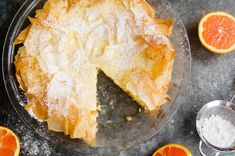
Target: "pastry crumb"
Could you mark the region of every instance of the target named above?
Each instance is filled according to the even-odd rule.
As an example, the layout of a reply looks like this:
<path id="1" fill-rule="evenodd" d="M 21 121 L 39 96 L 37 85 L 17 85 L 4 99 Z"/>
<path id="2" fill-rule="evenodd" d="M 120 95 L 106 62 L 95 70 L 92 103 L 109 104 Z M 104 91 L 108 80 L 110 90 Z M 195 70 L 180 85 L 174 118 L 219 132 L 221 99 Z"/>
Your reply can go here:
<path id="1" fill-rule="evenodd" d="M 113 121 L 111 120 L 107 120 L 106 123 L 109 124 L 113 123 Z"/>
<path id="2" fill-rule="evenodd" d="M 112 106 L 114 102 L 113 100 L 110 100 L 109 105 L 111 105 Z"/>
<path id="3" fill-rule="evenodd" d="M 132 121 L 134 119 L 130 116 L 126 116 L 126 120 L 128 121 Z"/>
<path id="4" fill-rule="evenodd" d="M 97 111 L 101 111 L 101 105 L 97 105 Z"/>
<path id="5" fill-rule="evenodd" d="M 172 101 L 170 97 L 169 96 L 165 98 L 168 102 L 171 102 Z"/>

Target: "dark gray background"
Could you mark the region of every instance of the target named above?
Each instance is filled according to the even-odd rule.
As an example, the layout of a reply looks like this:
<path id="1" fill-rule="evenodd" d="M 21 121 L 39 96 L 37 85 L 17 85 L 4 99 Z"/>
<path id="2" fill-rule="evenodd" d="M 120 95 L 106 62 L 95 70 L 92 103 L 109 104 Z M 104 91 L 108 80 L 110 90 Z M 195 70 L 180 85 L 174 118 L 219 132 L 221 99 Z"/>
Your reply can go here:
<path id="1" fill-rule="evenodd" d="M 130 155 L 151 155 L 156 148 L 168 143 L 179 143 L 188 147 L 192 152 L 194 156 L 198 156 L 199 155 L 197 147 L 199 140 L 195 127 L 195 120 L 197 111 L 206 103 L 212 100 L 219 99 L 229 99 L 235 91 L 235 52 L 224 55 L 213 54 L 204 48 L 200 43 L 197 33 L 197 28 L 200 18 L 206 13 L 212 11 L 225 11 L 235 16 L 235 0 L 170 0 L 170 1 L 185 25 L 189 36 L 192 52 L 192 75 L 189 87 L 188 88 L 188 100 L 183 104 L 181 106 L 177 113 L 163 129 L 155 136 L 146 142 L 141 144 L 126 152 L 121 152 L 121 156 Z M 63 149 L 54 147 L 44 140 L 35 135 L 28 129 L 25 126 L 20 120 L 9 102 L 4 90 L 2 79 L 0 82 L 0 125 L 6 126 L 12 129 L 20 137 L 21 143 L 21 155 L 39 156 L 76 155 L 80 155 Z M 24 1 L 25 0 L 0 0 L 0 47 L 2 47 L 8 27 L 14 15 Z"/>

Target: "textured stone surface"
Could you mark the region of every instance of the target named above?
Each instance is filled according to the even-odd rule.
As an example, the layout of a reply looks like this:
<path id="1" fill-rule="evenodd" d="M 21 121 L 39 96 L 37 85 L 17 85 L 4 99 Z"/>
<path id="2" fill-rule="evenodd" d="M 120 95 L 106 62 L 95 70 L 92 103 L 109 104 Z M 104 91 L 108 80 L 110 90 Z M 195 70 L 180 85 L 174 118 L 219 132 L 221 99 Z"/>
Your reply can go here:
<path id="1" fill-rule="evenodd" d="M 219 99 L 229 99 L 235 91 L 235 52 L 224 55 L 213 54 L 208 51 L 200 44 L 197 33 L 197 29 L 198 23 L 203 14 L 212 11 L 225 11 L 230 13 L 235 16 L 235 0 L 202 0 L 198 1 L 192 0 L 170 0 L 170 1 L 185 25 L 188 33 L 191 45 L 193 62 L 192 63 L 192 76 L 188 90 L 188 101 L 181 105 L 181 106 L 177 113 L 163 129 L 155 136 L 146 142 L 136 146 L 128 151 L 124 151 L 119 154 L 123 156 L 130 155 L 150 155 L 157 148 L 162 145 L 169 143 L 180 143 L 185 145 L 192 151 L 195 156 L 199 155 L 197 147 L 199 140 L 195 127 L 195 120 L 197 111 L 206 103 L 212 100 Z M 71 153 L 62 149 L 57 148 L 35 135 L 28 129 L 25 126 L 20 120 L 9 102 L 5 93 L 2 80 L 0 83 L 0 124 L 9 127 L 15 131 L 21 140 L 21 155 L 37 156 L 62 155 L 80 155 L 75 153 Z M 19 7 L 25 0 L 0 0 L 0 47 L 2 47 L 5 35 L 11 20 Z"/>

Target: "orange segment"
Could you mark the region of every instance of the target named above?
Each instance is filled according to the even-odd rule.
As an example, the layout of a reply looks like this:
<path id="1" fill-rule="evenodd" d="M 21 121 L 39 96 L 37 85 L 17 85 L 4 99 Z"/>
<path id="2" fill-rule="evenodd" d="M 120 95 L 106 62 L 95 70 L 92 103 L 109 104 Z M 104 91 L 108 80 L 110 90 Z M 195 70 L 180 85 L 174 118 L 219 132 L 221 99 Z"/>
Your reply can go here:
<path id="1" fill-rule="evenodd" d="M 183 145 L 177 144 L 168 144 L 158 149 L 153 155 L 154 156 L 192 156 L 191 152 L 185 147 Z"/>
<path id="2" fill-rule="evenodd" d="M 220 53 L 226 53 L 230 52 L 235 49 L 235 20 L 233 16 L 228 14 L 224 12 L 213 12 L 204 16 L 201 20 L 199 24 L 198 31 L 200 40 L 203 45 L 209 50 L 213 52 Z"/>
<path id="3" fill-rule="evenodd" d="M 9 129 L 5 127 L 0 126 L 0 156 L 18 156 L 19 154 L 20 149 L 20 145 L 18 137 L 16 136 L 14 132 Z"/>

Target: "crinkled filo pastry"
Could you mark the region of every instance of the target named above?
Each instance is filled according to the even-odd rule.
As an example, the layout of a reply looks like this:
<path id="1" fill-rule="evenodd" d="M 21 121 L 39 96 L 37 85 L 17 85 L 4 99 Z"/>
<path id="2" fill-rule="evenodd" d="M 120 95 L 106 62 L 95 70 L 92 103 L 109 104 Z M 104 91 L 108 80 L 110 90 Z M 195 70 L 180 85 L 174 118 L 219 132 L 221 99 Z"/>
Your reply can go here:
<path id="1" fill-rule="evenodd" d="M 44 5 L 43 9 L 37 10 L 34 18 L 29 18 L 31 24 L 21 32 L 14 42 L 14 44 L 24 44 L 19 49 L 15 58 L 16 76 L 18 81 L 28 97 L 28 103 L 24 109 L 32 113 L 34 117 L 47 122 L 49 130 L 63 132 L 73 138 L 79 138 L 83 140 L 88 144 L 94 146 L 96 142 L 97 124 L 96 118 L 98 117 L 96 96 L 97 70 L 101 70 L 150 114 L 155 113 L 161 105 L 167 103 L 169 100 L 167 93 L 171 79 L 173 65 L 175 52 L 168 38 L 171 34 L 173 21 L 170 19 L 165 20 L 156 18 L 154 10 L 150 6 L 145 0 L 48 0 Z"/>

